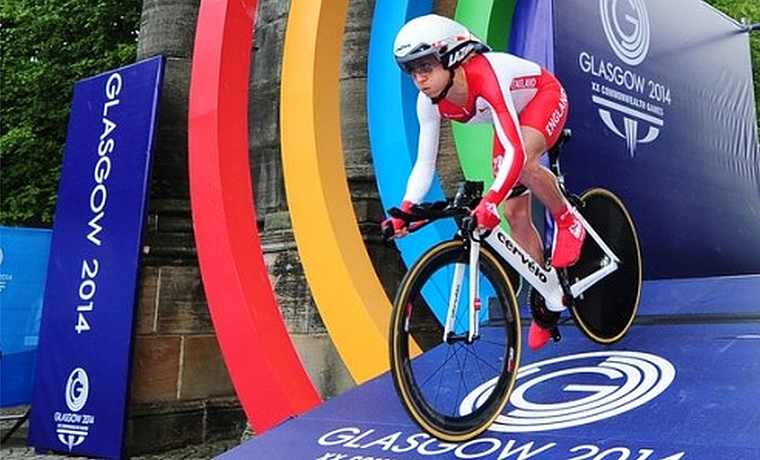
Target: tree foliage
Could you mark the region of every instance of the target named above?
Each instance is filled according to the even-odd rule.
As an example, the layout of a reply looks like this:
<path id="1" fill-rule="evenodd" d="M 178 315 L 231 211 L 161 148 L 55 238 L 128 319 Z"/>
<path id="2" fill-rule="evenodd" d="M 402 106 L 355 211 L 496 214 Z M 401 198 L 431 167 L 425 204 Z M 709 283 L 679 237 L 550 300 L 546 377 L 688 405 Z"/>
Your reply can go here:
<path id="1" fill-rule="evenodd" d="M 3 0 L 0 4 L 0 80 L 2 87 L 0 94 L 0 224 L 49 227 L 52 219 L 74 81 L 134 62 L 142 0 Z"/>
<path id="2" fill-rule="evenodd" d="M 745 22 L 749 25 L 756 24 L 760 24 L 760 2 L 757 0 L 707 0 L 707 2 L 734 19 L 739 22 Z M 750 44 L 755 92 L 755 97 L 757 109 L 757 113 L 760 114 L 760 29 L 750 33 Z"/>

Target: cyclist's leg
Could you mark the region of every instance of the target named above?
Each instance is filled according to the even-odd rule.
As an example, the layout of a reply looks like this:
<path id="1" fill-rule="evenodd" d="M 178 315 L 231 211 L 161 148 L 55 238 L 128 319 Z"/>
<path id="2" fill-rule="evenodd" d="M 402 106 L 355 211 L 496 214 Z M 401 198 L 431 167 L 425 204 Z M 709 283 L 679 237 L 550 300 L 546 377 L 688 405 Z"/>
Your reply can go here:
<path id="1" fill-rule="evenodd" d="M 541 164 L 540 158 L 547 151 L 547 142 L 542 132 L 530 126 L 520 126 L 526 151 L 526 162 L 521 173 L 520 182 L 527 186 L 552 215 L 561 212 L 566 206 L 566 202 L 559 189 L 556 176 L 547 168 Z"/>
<path id="2" fill-rule="evenodd" d="M 539 163 L 538 159 L 548 147 L 556 143 L 566 120 L 567 112 L 567 98 L 564 89 L 556 82 L 549 82 L 520 113 L 520 122 L 528 159 L 520 179 L 537 197 L 549 211 L 557 223 L 553 250 L 552 265 L 558 268 L 563 268 L 573 264 L 578 259 L 585 234 L 583 228 L 570 211 L 569 206 L 560 192 L 555 175 Z"/>
<path id="3" fill-rule="evenodd" d="M 510 226 L 510 233 L 519 246 L 527 251 L 531 258 L 543 266 L 544 261 L 543 252 L 543 245 L 539 233 L 532 220 L 531 213 L 531 194 L 527 193 L 518 197 L 512 198 L 504 202 L 504 214 L 506 219 Z"/>
<path id="4" fill-rule="evenodd" d="M 558 139 L 567 118 L 567 99 L 565 91 L 556 80 L 552 80 L 526 105 L 519 115 L 522 136 L 526 152 L 526 162 L 519 180 L 530 189 L 552 215 L 562 212 L 566 206 L 566 202 L 559 189 L 556 176 L 539 161 L 541 157 Z"/>
<path id="5" fill-rule="evenodd" d="M 525 193 L 519 196 L 506 200 L 503 207 L 505 217 L 509 223 L 512 237 L 537 263 L 544 265 L 544 253 L 542 239 L 532 220 L 531 193 Z M 535 177 L 548 188 L 555 187 L 561 204 L 563 199 L 556 184 L 556 179 L 550 171 L 540 165 L 539 159 L 545 150 L 546 143 L 542 134 L 533 128 L 523 127 L 523 138 L 526 149 L 527 160 L 520 177 L 521 183 L 527 170 L 531 178 Z M 552 338 L 551 325 L 546 329 L 538 324 L 548 325 L 548 321 L 542 321 L 535 317 L 529 329 L 528 342 L 529 347 L 534 350 L 542 347 Z M 501 146 L 495 136 L 494 141 L 494 159 L 498 158 L 501 153 Z M 552 315 L 548 312 L 544 312 L 543 316 L 555 321 L 559 315 Z M 498 172 L 498 161 L 494 161 L 494 175 Z M 548 178 L 542 173 L 541 169 L 548 174 Z M 532 187 L 528 184 L 524 183 L 528 188 Z"/>
<path id="6" fill-rule="evenodd" d="M 539 234 L 532 221 L 530 193 L 525 193 L 521 195 L 504 201 L 503 206 L 504 216 L 510 227 L 510 232 L 512 236 L 519 245 L 528 252 L 531 258 L 543 265 L 544 261 L 543 252 L 543 245 Z M 503 157 L 504 149 L 499 140 L 498 136 L 494 135 L 493 140 L 493 155 L 492 170 L 495 177 L 498 173 Z"/>

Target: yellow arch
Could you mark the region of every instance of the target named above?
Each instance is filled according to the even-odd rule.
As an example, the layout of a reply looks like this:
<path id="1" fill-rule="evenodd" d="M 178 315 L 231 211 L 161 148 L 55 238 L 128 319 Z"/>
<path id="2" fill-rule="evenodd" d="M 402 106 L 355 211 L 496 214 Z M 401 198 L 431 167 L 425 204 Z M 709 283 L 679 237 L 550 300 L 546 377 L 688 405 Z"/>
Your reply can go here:
<path id="1" fill-rule="evenodd" d="M 340 64 L 348 0 L 292 0 L 290 8 L 284 46 L 281 89 L 281 131 L 282 155 L 285 185 L 296 242 L 309 285 L 323 320 L 338 351 L 355 381 L 361 383 L 386 371 L 388 367 L 386 338 L 390 303 L 378 279 L 365 248 L 354 214 L 346 178 L 340 130 L 339 95 Z"/>

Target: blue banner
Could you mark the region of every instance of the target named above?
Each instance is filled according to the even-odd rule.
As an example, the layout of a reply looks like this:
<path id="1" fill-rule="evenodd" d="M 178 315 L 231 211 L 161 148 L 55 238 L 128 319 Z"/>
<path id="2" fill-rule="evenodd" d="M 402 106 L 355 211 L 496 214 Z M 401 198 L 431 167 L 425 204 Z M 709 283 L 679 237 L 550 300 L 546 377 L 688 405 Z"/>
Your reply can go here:
<path id="1" fill-rule="evenodd" d="M 30 403 L 31 399 L 32 380 L 39 334 L 40 321 L 51 237 L 51 231 L 46 229 L 0 227 L 0 408 Z"/>
<path id="2" fill-rule="evenodd" d="M 566 87 L 570 103 L 568 126 L 574 130 L 573 141 L 563 150 L 563 163 L 571 189 L 579 192 L 586 187 L 603 186 L 615 191 L 627 205 L 638 228 L 644 259 L 644 276 L 649 279 L 697 277 L 759 273 L 760 267 L 760 176 L 755 109 L 748 32 L 739 24 L 698 0 L 596 0 L 563 0 L 554 2 L 556 73 Z"/>
<path id="3" fill-rule="evenodd" d="M 553 9 L 552 0 L 518 0 L 515 8 L 509 42 L 509 52 L 533 61 L 550 70 L 554 70 Z"/>
<path id="4" fill-rule="evenodd" d="M 150 173 L 152 151 L 165 58 L 157 57 L 78 82 L 75 86 L 56 206 L 33 392 L 28 443 L 35 448 L 105 458 L 122 458 L 138 274 Z"/>

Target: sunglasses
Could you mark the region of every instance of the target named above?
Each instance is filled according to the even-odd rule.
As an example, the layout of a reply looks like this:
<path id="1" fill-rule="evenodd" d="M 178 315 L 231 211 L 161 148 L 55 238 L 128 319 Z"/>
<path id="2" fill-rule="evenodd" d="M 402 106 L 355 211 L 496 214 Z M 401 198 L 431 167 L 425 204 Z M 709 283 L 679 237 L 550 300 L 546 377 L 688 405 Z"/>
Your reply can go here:
<path id="1" fill-rule="evenodd" d="M 436 60 L 430 59 L 424 59 L 426 60 L 414 61 L 404 64 L 404 69 L 406 73 L 411 75 L 418 74 L 426 75 L 430 73 L 437 67 L 442 64 Z"/>

